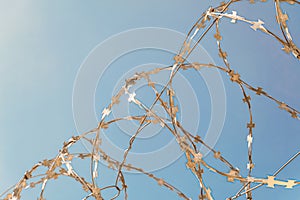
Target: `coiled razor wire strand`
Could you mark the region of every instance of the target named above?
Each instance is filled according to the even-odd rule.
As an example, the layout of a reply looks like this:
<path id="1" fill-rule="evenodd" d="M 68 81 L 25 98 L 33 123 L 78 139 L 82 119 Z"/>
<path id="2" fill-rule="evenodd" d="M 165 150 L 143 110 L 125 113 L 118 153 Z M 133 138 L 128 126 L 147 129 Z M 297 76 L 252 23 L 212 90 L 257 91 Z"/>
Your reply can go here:
<path id="1" fill-rule="evenodd" d="M 222 2 L 218 7 L 211 7 L 203 13 L 188 33 L 179 52 L 174 58 L 174 64 L 167 67 L 158 68 L 145 72 L 138 72 L 133 76 L 125 81 L 125 83 L 115 96 L 111 97 L 111 103 L 103 110 L 101 119 L 97 127 L 89 131 L 73 137 L 66 141 L 55 157 L 39 162 L 26 172 L 19 182 L 6 190 L 0 196 L 4 200 L 16 200 L 21 199 L 21 192 L 41 185 L 38 200 L 45 200 L 44 193 L 48 182 L 66 176 L 81 184 L 82 188 L 87 194 L 82 200 L 92 197 L 98 200 L 102 200 L 102 192 L 108 189 L 115 189 L 116 193 L 111 199 L 116 199 L 123 193 L 124 199 L 128 199 L 127 190 L 128 186 L 124 174 L 124 169 L 140 172 L 157 182 L 160 186 L 164 187 L 176 193 L 183 199 L 191 199 L 176 187 L 164 179 L 131 164 L 126 162 L 127 157 L 138 135 L 150 124 L 158 124 L 167 129 L 176 139 L 187 160 L 186 165 L 198 180 L 200 189 L 199 199 L 213 200 L 213 190 L 206 185 L 203 176 L 208 170 L 225 177 L 230 182 L 237 180 L 241 182 L 241 189 L 234 195 L 230 196 L 226 200 L 233 200 L 245 195 L 248 200 L 252 200 L 252 191 L 264 186 L 275 188 L 281 186 L 291 189 L 299 185 L 300 181 L 290 180 L 279 180 L 275 177 L 300 154 L 300 150 L 278 169 L 272 176 L 262 177 L 253 177 L 251 173 L 254 167 L 252 152 L 255 123 L 252 114 L 251 99 L 252 95 L 262 96 L 278 105 L 279 108 L 289 113 L 292 118 L 300 119 L 298 110 L 269 94 L 261 87 L 254 87 L 242 79 L 241 75 L 231 68 L 228 57 L 221 44 L 222 38 L 219 25 L 226 17 L 232 24 L 238 21 L 248 24 L 255 31 L 260 31 L 272 37 L 283 46 L 282 50 L 300 60 L 300 50 L 293 41 L 292 36 L 287 25 L 288 16 L 281 8 L 282 3 L 294 4 L 298 6 L 300 2 L 296 0 L 274 0 L 276 17 L 282 35 L 277 35 L 267 28 L 264 22 L 259 19 L 255 20 L 246 19 L 235 11 L 227 12 L 230 6 L 242 0 L 231 0 L 226 3 Z M 246 126 L 248 130 L 247 142 L 248 146 L 248 161 L 247 166 L 248 174 L 243 176 L 237 167 L 233 166 L 221 153 L 205 143 L 198 133 L 189 133 L 176 118 L 179 113 L 178 105 L 174 101 L 176 94 L 172 86 L 173 80 L 179 70 L 200 70 L 204 68 L 213 68 L 225 73 L 231 81 L 239 86 L 243 97 L 243 102 L 248 106 L 249 121 Z M 101 147 L 101 139 L 100 132 L 119 121 L 137 121 L 140 125 L 130 139 L 121 161 L 111 158 Z M 219 66 L 209 63 L 203 63 L 199 62 L 189 63 L 187 59 L 196 47 L 215 25 L 215 37 L 219 55 L 225 66 Z M 128 102 L 136 105 L 144 111 L 144 115 L 133 115 L 107 120 L 113 107 L 119 103 L 122 96 L 127 96 Z M 98 165 L 100 160 L 106 162 L 108 167 L 117 171 L 114 184 L 102 187 L 98 187 Z M 149 106 L 142 102 L 132 88 L 136 83 L 144 78 L 156 97 L 153 103 Z M 214 157 L 227 167 L 227 171 L 222 171 L 204 160 L 203 156 L 199 150 L 199 143 L 213 152 Z M 90 178 L 82 177 L 71 164 L 75 159 L 90 160 Z M 159 91 L 156 84 L 152 81 L 151 77 L 164 71 L 169 71 L 170 75 L 166 85 Z M 74 153 L 69 149 L 81 140 L 86 140 L 91 146 L 93 150 L 89 153 Z M 159 103 L 167 113 L 167 118 L 159 115 L 153 111 L 153 106 Z M 250 0 L 250 4 L 256 2 L 254 0 Z M 163 94 L 167 94 L 167 98 L 163 98 Z M 37 172 L 44 169 L 44 173 Z"/>

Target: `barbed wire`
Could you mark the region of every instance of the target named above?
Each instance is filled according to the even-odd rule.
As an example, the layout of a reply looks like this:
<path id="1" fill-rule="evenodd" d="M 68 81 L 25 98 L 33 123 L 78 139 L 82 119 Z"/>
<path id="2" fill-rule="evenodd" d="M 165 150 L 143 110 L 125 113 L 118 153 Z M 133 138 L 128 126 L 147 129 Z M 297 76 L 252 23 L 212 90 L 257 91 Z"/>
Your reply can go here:
<path id="1" fill-rule="evenodd" d="M 37 185 L 41 185 L 38 200 L 45 200 L 44 193 L 49 181 L 66 176 L 81 184 L 82 188 L 87 194 L 83 199 L 94 198 L 98 200 L 103 200 L 102 192 L 108 189 L 115 189 L 116 193 L 111 199 L 116 199 L 123 193 L 124 199 L 128 199 L 127 190 L 128 186 L 124 174 L 124 169 L 140 172 L 164 187 L 176 193 L 180 197 L 186 200 L 190 199 L 185 193 L 164 179 L 131 164 L 127 162 L 127 158 L 139 134 L 150 124 L 158 124 L 168 130 L 176 140 L 179 146 L 186 156 L 186 166 L 198 179 L 200 190 L 199 199 L 213 200 L 213 191 L 205 182 L 203 174 L 210 171 L 225 177 L 230 182 L 237 180 L 241 182 L 241 190 L 226 199 L 233 200 L 245 195 L 248 200 L 252 200 L 252 191 L 264 185 L 273 188 L 280 186 L 290 189 L 300 185 L 300 181 L 292 180 L 277 180 L 277 175 L 296 158 L 300 155 L 300 150 L 277 170 L 272 176 L 260 177 L 251 176 L 255 166 L 252 155 L 255 124 L 253 120 L 251 98 L 255 95 L 264 97 L 268 100 L 277 104 L 278 108 L 287 112 L 291 117 L 299 120 L 300 112 L 295 108 L 272 96 L 261 87 L 255 87 L 246 82 L 238 72 L 231 67 L 227 53 L 222 46 L 222 37 L 219 25 L 226 17 L 232 23 L 239 21 L 247 24 L 255 31 L 260 31 L 270 36 L 282 45 L 282 50 L 287 53 L 292 54 L 296 59 L 300 59 L 300 52 L 293 40 L 287 24 L 288 16 L 281 8 L 282 3 L 294 4 L 299 5 L 299 0 L 274 0 L 276 17 L 280 30 L 281 35 L 275 35 L 261 19 L 248 19 L 234 11 L 229 12 L 230 6 L 242 0 L 230 0 L 228 3 L 223 2 L 217 7 L 211 7 L 203 13 L 188 33 L 179 52 L 174 58 L 174 64 L 167 67 L 158 68 L 145 72 L 138 72 L 133 76 L 125 81 L 125 83 L 111 100 L 110 104 L 102 110 L 102 115 L 97 127 L 89 131 L 73 137 L 66 141 L 55 157 L 39 162 L 26 172 L 18 183 L 4 191 L 0 196 L 4 200 L 14 200 L 21 199 L 21 193 L 25 190 L 37 187 Z M 176 92 L 172 87 L 173 79 L 180 70 L 200 70 L 204 68 L 216 69 L 226 74 L 231 81 L 239 86 L 243 97 L 242 101 L 247 105 L 249 120 L 246 125 L 248 132 L 247 140 L 248 152 L 247 175 L 243 176 L 237 168 L 217 150 L 205 143 L 199 133 L 190 133 L 177 119 L 180 111 L 175 102 Z M 114 159 L 101 148 L 101 132 L 118 121 L 135 121 L 140 124 L 130 139 L 121 161 Z M 220 66 L 210 63 L 204 63 L 198 62 L 190 63 L 186 61 L 193 51 L 214 26 L 216 31 L 214 35 L 219 55 L 225 66 Z M 127 97 L 128 102 L 136 105 L 143 111 L 145 115 L 131 115 L 112 119 L 108 119 L 114 106 L 120 103 L 122 95 Z M 98 165 L 100 161 L 106 162 L 109 168 L 118 171 L 113 184 L 102 187 L 98 186 Z M 147 86 L 152 89 L 155 99 L 152 104 L 147 106 L 135 92 L 133 86 L 141 80 L 147 80 Z M 227 171 L 221 170 L 206 161 L 199 149 L 199 145 L 203 145 L 213 152 L 213 156 L 227 167 Z M 90 160 L 90 178 L 82 177 L 71 163 L 76 160 Z M 152 77 L 164 71 L 170 72 L 169 80 L 160 91 Z M 92 148 L 91 152 L 73 153 L 70 148 L 82 140 L 86 141 Z M 152 110 L 156 104 L 160 104 L 169 117 L 161 116 Z M 256 2 L 254 0 L 250 0 L 250 4 Z M 44 169 L 43 173 L 38 172 Z M 163 95 L 167 95 L 165 99 Z"/>

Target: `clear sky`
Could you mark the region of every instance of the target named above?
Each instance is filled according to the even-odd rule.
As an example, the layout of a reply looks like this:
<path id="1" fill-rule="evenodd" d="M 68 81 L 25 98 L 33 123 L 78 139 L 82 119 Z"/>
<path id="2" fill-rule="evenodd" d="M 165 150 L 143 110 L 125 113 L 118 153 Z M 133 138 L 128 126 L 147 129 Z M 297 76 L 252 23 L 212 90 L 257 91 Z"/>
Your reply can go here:
<path id="1" fill-rule="evenodd" d="M 220 1 L 165 0 L 141 1 L 134 0 L 122 1 L 60 1 L 56 0 L 34 1 L 0 0 L 0 165 L 0 191 L 17 182 L 24 172 L 37 162 L 44 159 L 53 157 L 64 141 L 77 133 L 73 118 L 72 103 L 72 92 L 77 73 L 84 60 L 97 45 L 112 35 L 134 28 L 151 27 L 158 27 L 170 29 L 183 33 L 187 32 L 196 20 L 211 4 L 215 7 Z M 261 86 L 273 96 L 300 110 L 299 80 L 300 68 L 299 61 L 280 50 L 281 45 L 272 38 L 260 32 L 255 32 L 244 23 L 231 24 L 225 19 L 220 26 L 222 32 L 224 48 L 227 50 L 232 67 L 241 74 L 242 78 L 254 86 Z M 300 123 L 285 112 L 278 109 L 278 105 L 263 97 L 258 97 L 252 94 L 254 119 L 256 126 L 254 130 L 254 162 L 256 166 L 253 175 L 257 177 L 265 177 L 271 174 L 290 157 L 299 150 L 300 132 Z M 246 124 L 248 120 L 246 105 L 242 101 L 242 96 L 238 87 L 222 74 L 226 93 L 226 119 L 221 135 L 215 147 L 245 174 L 247 161 Z M 107 79 L 111 79 L 110 85 L 133 67 L 146 63 L 171 64 L 172 54 L 164 52 L 145 50 L 121 58 L 113 63 L 111 70 L 106 72 Z M 129 199 L 169 199 L 178 199 L 176 195 L 160 187 L 154 182 L 141 175 L 127 174 L 129 187 Z M 196 200 L 199 192 L 196 180 L 183 164 L 185 159 L 181 158 L 170 166 L 155 172 L 158 176 L 164 177 L 191 197 Z M 236 4 L 230 10 L 237 10 L 239 14 L 254 20 L 261 19 L 270 30 L 279 34 L 279 29 L 275 20 L 274 5 L 270 2 L 251 5 L 246 2 Z M 78 185 L 64 179 L 56 185 L 51 184 L 45 195 L 46 199 L 80 199 L 84 196 Z M 208 172 L 206 179 L 215 199 L 223 199 L 238 190 L 238 184 L 228 183 L 224 177 L 220 177 Z M 207 107 L 209 99 L 206 88 L 201 88 L 203 82 L 191 79 L 190 84 L 195 88 L 201 114 L 199 129 L 205 131 L 208 127 L 208 119 L 211 115 Z M 262 188 L 254 192 L 255 199 L 294 199 L 300 195 L 300 188 L 296 186 L 295 190 Z M 296 44 L 300 46 L 299 6 L 282 6 L 289 14 L 289 24 Z M 212 32 L 201 44 L 217 64 L 222 64 L 216 52 L 215 42 Z M 278 177 L 285 180 L 291 178 L 299 180 L 300 157 L 288 167 Z M 100 81 L 95 97 L 95 107 L 98 111 L 98 116 L 111 97 L 101 97 L 101 89 L 106 89 Z M 113 178 L 113 173 L 104 171 L 102 175 L 105 182 Z M 37 198 L 28 194 L 23 199 Z M 206 160 L 214 162 L 210 153 Z M 143 151 L 143 147 L 137 147 L 137 150 Z M 112 49 L 118 49 L 117 43 Z M 120 146 L 123 142 L 116 141 Z"/>

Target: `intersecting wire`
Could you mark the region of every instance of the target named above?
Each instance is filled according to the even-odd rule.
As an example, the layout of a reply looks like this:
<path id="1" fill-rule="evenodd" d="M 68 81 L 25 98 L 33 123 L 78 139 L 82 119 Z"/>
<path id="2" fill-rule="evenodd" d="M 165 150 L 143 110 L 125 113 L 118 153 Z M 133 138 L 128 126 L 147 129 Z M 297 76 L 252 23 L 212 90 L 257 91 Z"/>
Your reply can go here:
<path id="1" fill-rule="evenodd" d="M 280 186 L 284 186 L 287 188 L 292 188 L 300 183 L 294 180 L 289 180 L 285 181 L 275 180 L 276 176 L 288 165 L 300 155 L 300 152 L 297 153 L 278 169 L 273 175 L 266 178 L 258 178 L 252 177 L 251 173 L 254 167 L 252 153 L 253 133 L 254 125 L 251 106 L 251 96 L 247 94 L 247 90 L 254 92 L 257 95 L 263 96 L 279 105 L 279 108 L 291 114 L 293 118 L 299 119 L 300 112 L 282 101 L 278 100 L 270 95 L 260 87 L 253 87 L 241 78 L 240 74 L 231 69 L 227 54 L 224 50 L 221 44 L 222 37 L 219 28 L 222 18 L 226 18 L 230 19 L 232 23 L 239 21 L 250 24 L 252 29 L 261 31 L 271 36 L 283 45 L 283 50 L 294 55 L 298 59 L 300 59 L 300 51 L 293 41 L 286 22 L 288 18 L 287 14 L 284 14 L 280 6 L 282 2 L 293 4 L 300 4 L 297 0 L 274 0 L 277 21 L 281 31 L 283 39 L 276 35 L 265 27 L 263 20 L 253 21 L 238 15 L 236 11 L 232 11 L 232 13 L 225 13 L 231 4 L 239 2 L 241 0 L 232 0 L 214 8 L 210 7 L 207 11 L 203 13 L 188 33 L 178 54 L 174 57 L 175 63 L 171 66 L 160 68 L 156 68 L 147 72 L 136 73 L 133 77 L 127 79 L 124 85 L 115 96 L 111 98 L 111 103 L 103 110 L 101 119 L 97 127 L 87 132 L 77 136 L 74 136 L 64 143 L 58 154 L 53 158 L 48 160 L 46 159 L 36 164 L 29 170 L 25 173 L 23 178 L 15 185 L 5 191 L 0 197 L 5 195 L 4 200 L 15 200 L 21 198 L 21 192 L 26 189 L 33 188 L 37 185 L 41 185 L 39 200 L 44 200 L 44 192 L 49 180 L 54 180 L 62 176 L 69 176 L 82 185 L 83 189 L 89 194 L 82 199 L 87 199 L 92 197 L 98 200 L 103 199 L 101 192 L 108 189 L 115 188 L 116 194 L 110 199 L 115 199 L 120 196 L 121 192 L 124 192 L 124 199 L 128 198 L 127 190 L 128 186 L 125 180 L 124 169 L 138 171 L 156 181 L 159 185 L 167 188 L 176 193 L 183 199 L 189 199 L 184 193 L 167 181 L 126 162 L 129 153 L 132 148 L 136 138 L 148 125 L 158 123 L 167 129 L 176 139 L 181 149 L 185 154 L 187 160 L 186 167 L 193 172 L 199 183 L 200 190 L 199 199 L 213 200 L 212 190 L 205 185 L 203 176 L 205 168 L 206 169 L 226 177 L 229 182 L 236 180 L 240 181 L 243 185 L 239 191 L 233 196 L 228 198 L 229 200 L 236 199 L 244 195 L 250 200 L 252 199 L 252 191 L 264 185 L 271 187 Z M 219 70 L 227 74 L 231 81 L 235 83 L 240 87 L 243 97 L 243 102 L 247 104 L 249 116 L 249 123 L 247 123 L 248 133 L 247 139 L 248 145 L 248 173 L 245 177 L 241 175 L 237 167 L 235 167 L 218 151 L 206 144 L 199 134 L 191 133 L 186 130 L 177 119 L 176 116 L 179 112 L 174 100 L 176 96 L 175 92 L 172 86 L 172 81 L 179 70 L 200 70 L 203 68 L 211 68 Z M 129 141 L 129 145 L 124 152 L 122 161 L 119 161 L 109 156 L 106 152 L 101 149 L 101 130 L 107 129 L 112 124 L 119 121 L 138 121 L 140 125 Z M 219 55 L 224 63 L 225 67 L 204 63 L 188 63 L 187 60 L 196 47 L 208 33 L 215 24 L 216 30 L 215 36 Z M 145 115 L 127 116 L 105 121 L 111 113 L 112 107 L 120 102 L 120 97 L 128 94 L 128 101 L 136 105 L 141 109 L 145 111 Z M 135 91 L 131 92 L 131 88 L 142 79 L 148 80 L 148 86 L 151 87 L 156 97 L 153 103 L 149 107 L 140 100 L 136 98 Z M 117 175 L 114 184 L 101 187 L 97 186 L 98 168 L 98 164 L 101 160 L 106 162 L 109 168 L 117 170 Z M 199 143 L 213 152 L 214 158 L 219 160 L 229 168 L 229 172 L 224 172 L 219 170 L 205 161 L 202 154 L 198 149 L 197 143 Z M 73 167 L 72 162 L 75 158 L 80 159 L 90 159 L 90 172 L 91 180 L 88 181 L 77 173 Z M 150 77 L 163 71 L 169 71 L 170 75 L 168 81 L 161 91 L 158 91 L 155 84 Z M 91 153 L 72 153 L 68 150 L 80 140 L 86 140 L 92 147 Z M 160 103 L 170 118 L 161 117 L 153 110 L 154 104 Z M 46 168 L 46 173 L 34 174 L 39 168 Z M 162 97 L 165 92 L 169 98 L 165 102 Z M 258 184 L 252 188 L 251 184 Z M 255 2 L 250 0 L 250 4 Z M 206 23 L 210 23 L 206 28 Z"/>

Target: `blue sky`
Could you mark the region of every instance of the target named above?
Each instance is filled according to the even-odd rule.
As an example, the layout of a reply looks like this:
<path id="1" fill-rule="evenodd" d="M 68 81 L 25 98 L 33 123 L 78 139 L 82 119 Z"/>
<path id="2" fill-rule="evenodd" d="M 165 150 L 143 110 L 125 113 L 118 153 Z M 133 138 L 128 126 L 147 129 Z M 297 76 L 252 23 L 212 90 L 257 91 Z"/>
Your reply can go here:
<path id="1" fill-rule="evenodd" d="M 83 1 L 24 1 L 4 1 L 0 2 L 0 111 L 0 132 L 1 136 L 0 147 L 0 191 L 14 183 L 35 163 L 45 158 L 53 157 L 64 141 L 77 133 L 73 119 L 72 106 L 72 94 L 75 78 L 81 64 L 94 47 L 112 35 L 134 28 L 149 27 L 162 27 L 186 33 L 202 12 L 208 8 L 210 3 L 217 5 L 219 1 L 183 1 L 175 0 L 157 1 L 91 1 L 83 3 Z M 255 32 L 243 23 L 231 24 L 227 19 L 220 26 L 223 37 L 223 46 L 227 50 L 231 64 L 241 75 L 243 79 L 255 86 L 261 86 L 270 94 L 299 109 L 300 105 L 299 80 L 298 75 L 300 71 L 299 61 L 280 50 L 281 46 L 272 38 L 260 32 Z M 254 145 L 254 160 L 256 167 L 253 174 L 258 177 L 265 177 L 271 174 L 292 155 L 299 150 L 299 140 L 300 122 L 291 118 L 287 113 L 278 109 L 276 104 L 265 98 L 252 95 L 254 119 L 256 123 Z M 224 128 L 216 146 L 231 162 L 245 172 L 247 150 L 246 137 L 248 116 L 238 87 L 230 82 L 227 76 L 223 76 L 227 99 L 227 110 Z M 157 171 L 157 175 L 164 177 L 196 200 L 199 191 L 195 178 L 187 171 L 182 158 L 167 168 Z M 140 175 L 128 175 L 128 182 L 131 186 L 129 199 L 152 199 L 158 196 L 162 199 L 177 199 L 176 195 L 158 187 L 156 183 Z M 279 29 L 274 18 L 274 5 L 269 1 L 265 3 L 259 3 L 251 6 L 247 3 L 239 3 L 232 7 L 240 14 L 255 20 L 259 18 L 265 22 L 266 26 L 277 34 Z M 79 199 L 83 196 L 78 187 L 67 180 L 63 180 L 55 187 L 51 185 L 45 196 L 49 199 Z M 225 178 L 208 173 L 207 181 L 211 186 L 215 199 L 223 199 L 239 187 L 235 184 L 227 183 Z M 293 199 L 300 195 L 299 186 L 293 190 L 287 190 L 283 188 L 276 190 L 265 188 L 254 192 L 255 199 Z M 298 25 L 300 19 L 299 6 L 283 6 L 289 13 L 291 30 L 295 43 L 300 45 L 299 37 L 300 29 Z M 216 53 L 215 41 L 211 33 L 201 44 L 217 64 L 223 64 Z M 283 179 L 295 178 L 299 181 L 300 158 L 285 170 L 279 177 Z M 166 64 L 173 56 L 166 53 L 161 56 L 156 53 L 156 59 L 149 60 Z M 201 117 L 203 124 L 199 127 L 205 129 L 205 105 L 201 104 L 204 113 Z M 114 173 L 104 171 L 103 177 L 107 182 Z M 108 103 L 108 99 L 94 106 L 100 109 Z M 148 59 L 144 56 L 136 64 Z M 130 60 L 126 59 L 126 66 L 130 67 Z M 197 86 L 197 82 L 191 80 L 191 84 Z M 207 90 L 198 90 L 207 95 Z M 208 97 L 203 96 L 204 104 Z M 31 199 L 28 194 L 24 199 Z M 64 187 L 66 192 L 60 193 Z M 200 92 L 197 97 L 202 98 Z"/>

